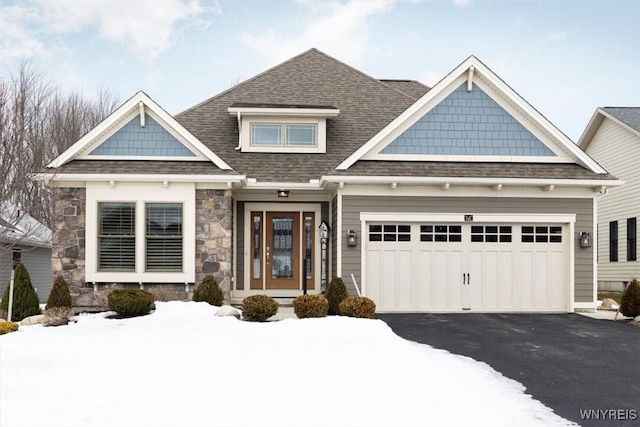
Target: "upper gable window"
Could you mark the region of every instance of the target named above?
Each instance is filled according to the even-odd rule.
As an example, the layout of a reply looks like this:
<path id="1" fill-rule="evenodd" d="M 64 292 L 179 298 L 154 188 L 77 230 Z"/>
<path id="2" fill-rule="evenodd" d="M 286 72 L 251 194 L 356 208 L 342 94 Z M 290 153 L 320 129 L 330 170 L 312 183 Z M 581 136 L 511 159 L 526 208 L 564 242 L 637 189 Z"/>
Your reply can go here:
<path id="1" fill-rule="evenodd" d="M 228 108 L 229 113 L 237 116 L 239 129 L 239 142 L 238 149 L 244 152 L 299 153 L 326 153 L 326 128 L 327 118 L 334 117 L 339 114 L 339 110 L 333 107 L 314 106 L 295 106 L 265 105 L 253 106 L 249 104 L 239 104 Z"/>
<path id="2" fill-rule="evenodd" d="M 283 146 L 290 146 L 313 147 L 317 146 L 317 124 L 276 124 L 252 123 L 251 128 L 251 146 L 270 146 L 274 147 Z"/>

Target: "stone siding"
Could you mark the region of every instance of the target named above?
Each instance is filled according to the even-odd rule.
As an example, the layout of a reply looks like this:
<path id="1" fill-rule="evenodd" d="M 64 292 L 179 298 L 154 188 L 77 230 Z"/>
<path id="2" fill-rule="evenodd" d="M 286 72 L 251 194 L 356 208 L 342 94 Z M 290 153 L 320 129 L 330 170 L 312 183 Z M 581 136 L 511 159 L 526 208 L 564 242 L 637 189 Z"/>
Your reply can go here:
<path id="1" fill-rule="evenodd" d="M 233 200 L 230 190 L 196 190 L 196 247 L 195 251 L 196 263 L 196 284 L 201 281 L 208 273 L 213 275 L 222 289 L 226 300 L 230 302 L 230 295 L 232 272 L 232 250 Z"/>
<path id="2" fill-rule="evenodd" d="M 53 227 L 52 246 L 52 269 L 54 277 L 60 274 L 68 284 L 75 305 L 85 305 L 84 299 L 91 299 L 92 287 L 85 287 L 85 242 L 86 214 L 86 190 L 82 188 L 55 188 L 54 193 Z"/>

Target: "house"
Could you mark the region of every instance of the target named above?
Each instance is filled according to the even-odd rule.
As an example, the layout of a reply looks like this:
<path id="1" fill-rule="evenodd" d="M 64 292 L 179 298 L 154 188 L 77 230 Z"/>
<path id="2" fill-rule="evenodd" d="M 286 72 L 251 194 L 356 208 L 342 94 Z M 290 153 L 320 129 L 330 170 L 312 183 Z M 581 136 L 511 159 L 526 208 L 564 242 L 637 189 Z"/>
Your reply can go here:
<path id="1" fill-rule="evenodd" d="M 109 282 L 149 289 L 161 286 L 187 292 L 206 274 L 214 274 L 232 302 L 256 293 L 289 299 L 304 292 L 321 293 L 331 277 L 342 276 L 353 294 L 356 286 L 376 302 L 378 311 L 453 311 L 566 312 L 594 308 L 596 298 L 594 249 L 579 245 L 579 237 L 594 234 L 597 199 L 610 187 L 621 183 L 581 150 L 478 59 L 470 56 L 431 89 L 415 81 L 378 80 L 313 48 L 173 117 L 141 91 L 57 158 L 38 177 L 56 188 L 53 265 L 77 294 L 76 304 L 85 304 Z"/>
<path id="2" fill-rule="evenodd" d="M 637 223 L 640 216 L 640 133 L 640 107 L 604 107 L 596 110 L 579 140 L 579 146 L 601 165 L 625 183 L 622 187 L 608 189 L 606 197 L 602 197 L 598 205 L 597 218 L 598 271 L 597 280 L 599 289 L 608 290 L 623 290 L 633 277 L 640 278 L 640 265 L 637 246 L 639 234 Z"/>
<path id="3" fill-rule="evenodd" d="M 41 302 L 47 302 L 52 284 L 52 231 L 47 227 L 9 202 L 1 202 L 0 207 L 0 298 L 9 283 L 13 267 L 19 263 L 23 263 L 27 269 L 34 288 Z"/>

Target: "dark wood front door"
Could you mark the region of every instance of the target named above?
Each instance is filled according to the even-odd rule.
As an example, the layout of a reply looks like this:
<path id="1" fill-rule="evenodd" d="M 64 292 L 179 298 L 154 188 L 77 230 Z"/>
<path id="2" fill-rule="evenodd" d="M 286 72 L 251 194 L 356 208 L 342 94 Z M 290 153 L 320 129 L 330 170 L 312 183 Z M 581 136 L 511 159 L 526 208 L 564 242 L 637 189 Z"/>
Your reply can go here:
<path id="1" fill-rule="evenodd" d="M 300 212 L 266 212 L 266 241 L 264 247 L 265 252 L 266 282 L 266 289 L 300 289 Z"/>

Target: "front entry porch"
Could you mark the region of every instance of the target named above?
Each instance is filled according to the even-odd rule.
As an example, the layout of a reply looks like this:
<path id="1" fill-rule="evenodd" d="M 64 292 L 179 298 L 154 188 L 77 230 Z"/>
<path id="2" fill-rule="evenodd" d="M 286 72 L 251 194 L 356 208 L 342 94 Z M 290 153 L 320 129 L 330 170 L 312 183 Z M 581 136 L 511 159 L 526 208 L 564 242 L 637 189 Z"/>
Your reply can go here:
<path id="1" fill-rule="evenodd" d="M 321 221 L 321 203 L 245 203 L 237 218 L 237 272 L 232 291 L 232 300 L 236 301 L 253 294 L 265 294 L 277 298 L 292 298 L 302 294 L 305 289 L 309 293 L 319 293 L 321 288 L 321 251 L 319 226 Z"/>

